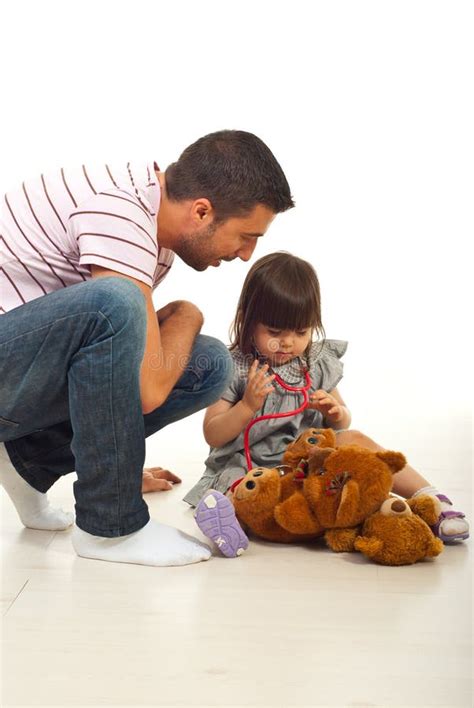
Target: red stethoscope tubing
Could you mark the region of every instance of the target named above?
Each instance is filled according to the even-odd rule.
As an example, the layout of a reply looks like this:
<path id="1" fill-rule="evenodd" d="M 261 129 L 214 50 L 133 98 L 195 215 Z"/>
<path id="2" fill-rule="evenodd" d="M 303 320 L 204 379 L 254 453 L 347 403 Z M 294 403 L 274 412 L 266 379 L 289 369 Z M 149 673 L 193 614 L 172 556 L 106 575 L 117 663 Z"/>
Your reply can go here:
<path id="1" fill-rule="evenodd" d="M 308 370 L 304 368 L 305 386 L 292 386 L 285 382 L 279 375 L 274 374 L 274 379 L 283 389 L 293 392 L 303 394 L 303 403 L 295 410 L 283 413 L 271 414 L 260 416 L 250 421 L 245 430 L 244 435 L 244 448 L 248 470 L 252 469 L 252 463 L 250 455 L 249 434 L 251 429 L 255 424 L 264 420 L 287 417 L 298 414 L 304 410 L 308 405 L 309 401 L 309 397 L 308 392 L 311 387 L 311 381 Z"/>

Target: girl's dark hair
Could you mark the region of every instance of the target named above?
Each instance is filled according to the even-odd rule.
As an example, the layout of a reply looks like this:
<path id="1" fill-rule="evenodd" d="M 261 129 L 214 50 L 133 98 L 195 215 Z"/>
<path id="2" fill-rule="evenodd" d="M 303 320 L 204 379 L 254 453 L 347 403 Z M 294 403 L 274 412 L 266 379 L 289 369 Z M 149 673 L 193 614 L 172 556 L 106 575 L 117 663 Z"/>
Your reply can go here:
<path id="1" fill-rule="evenodd" d="M 238 303 L 236 315 L 231 328 L 231 350 L 238 347 L 244 355 L 253 354 L 253 335 L 256 325 L 260 323 L 276 329 L 300 330 L 310 327 L 320 339 L 325 336 L 321 318 L 321 306 L 319 282 L 314 268 L 306 261 L 287 252 L 277 252 L 265 256 L 256 261 L 247 274 Z"/>
<path id="2" fill-rule="evenodd" d="M 205 197 L 211 202 L 216 214 L 216 222 L 224 221 L 229 218 L 246 214 L 259 204 L 265 205 L 276 214 L 287 210 L 294 206 L 287 180 L 277 160 L 263 141 L 251 133 L 243 131 L 225 130 L 206 135 L 185 149 L 177 161 L 167 168 L 165 174 L 167 194 L 170 200 L 177 201 Z"/>

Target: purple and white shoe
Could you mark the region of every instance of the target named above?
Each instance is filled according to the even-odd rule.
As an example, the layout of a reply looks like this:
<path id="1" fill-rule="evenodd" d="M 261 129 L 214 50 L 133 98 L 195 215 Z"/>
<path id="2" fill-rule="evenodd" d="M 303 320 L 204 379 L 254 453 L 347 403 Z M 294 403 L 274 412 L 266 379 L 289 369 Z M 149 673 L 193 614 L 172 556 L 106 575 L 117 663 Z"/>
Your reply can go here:
<path id="1" fill-rule="evenodd" d="M 469 538 L 469 525 L 465 518 L 465 514 L 461 512 L 449 509 L 452 504 L 448 497 L 442 494 L 436 494 L 442 505 L 442 510 L 436 524 L 431 527 L 433 534 L 439 538 L 444 543 L 452 543 L 456 541 L 463 541 Z M 458 529 L 451 529 L 451 533 L 447 533 L 446 521 L 459 519 L 458 525 Z M 452 526 L 452 524 L 447 525 Z"/>
<path id="2" fill-rule="evenodd" d="M 249 542 L 236 517 L 234 508 L 230 500 L 220 492 L 213 490 L 209 490 L 200 501 L 195 511 L 195 520 L 201 531 L 218 546 L 219 550 L 227 557 L 235 557 L 240 555 L 247 549 Z"/>

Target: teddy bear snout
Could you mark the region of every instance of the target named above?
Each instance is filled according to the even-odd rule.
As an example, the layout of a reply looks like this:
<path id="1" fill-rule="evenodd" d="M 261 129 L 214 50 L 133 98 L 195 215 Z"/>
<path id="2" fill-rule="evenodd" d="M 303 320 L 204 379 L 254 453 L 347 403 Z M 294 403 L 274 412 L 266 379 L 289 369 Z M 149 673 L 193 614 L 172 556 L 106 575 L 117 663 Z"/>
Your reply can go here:
<path id="1" fill-rule="evenodd" d="M 412 512 L 409 506 L 403 499 L 398 499 L 388 498 L 382 505 L 380 509 L 383 515 L 390 516 L 410 516 Z"/>
<path id="2" fill-rule="evenodd" d="M 391 508 L 393 512 L 400 513 L 404 511 L 405 511 L 406 505 L 403 501 L 399 500 L 392 501 Z"/>

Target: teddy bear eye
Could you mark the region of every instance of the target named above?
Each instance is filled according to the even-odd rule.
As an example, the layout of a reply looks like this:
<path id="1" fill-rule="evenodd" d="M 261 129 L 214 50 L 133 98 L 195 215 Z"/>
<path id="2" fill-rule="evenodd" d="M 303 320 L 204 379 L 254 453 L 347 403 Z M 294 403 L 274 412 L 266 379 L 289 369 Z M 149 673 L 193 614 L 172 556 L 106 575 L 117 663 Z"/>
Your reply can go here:
<path id="1" fill-rule="evenodd" d="M 281 476 L 283 476 L 287 474 L 292 471 L 292 469 L 290 465 L 280 465 L 276 467 L 276 468 L 280 475 Z"/>
<path id="2" fill-rule="evenodd" d="M 308 438 L 307 442 L 311 444 L 315 444 L 317 443 L 317 439 L 313 437 L 309 437 L 311 438 Z"/>

